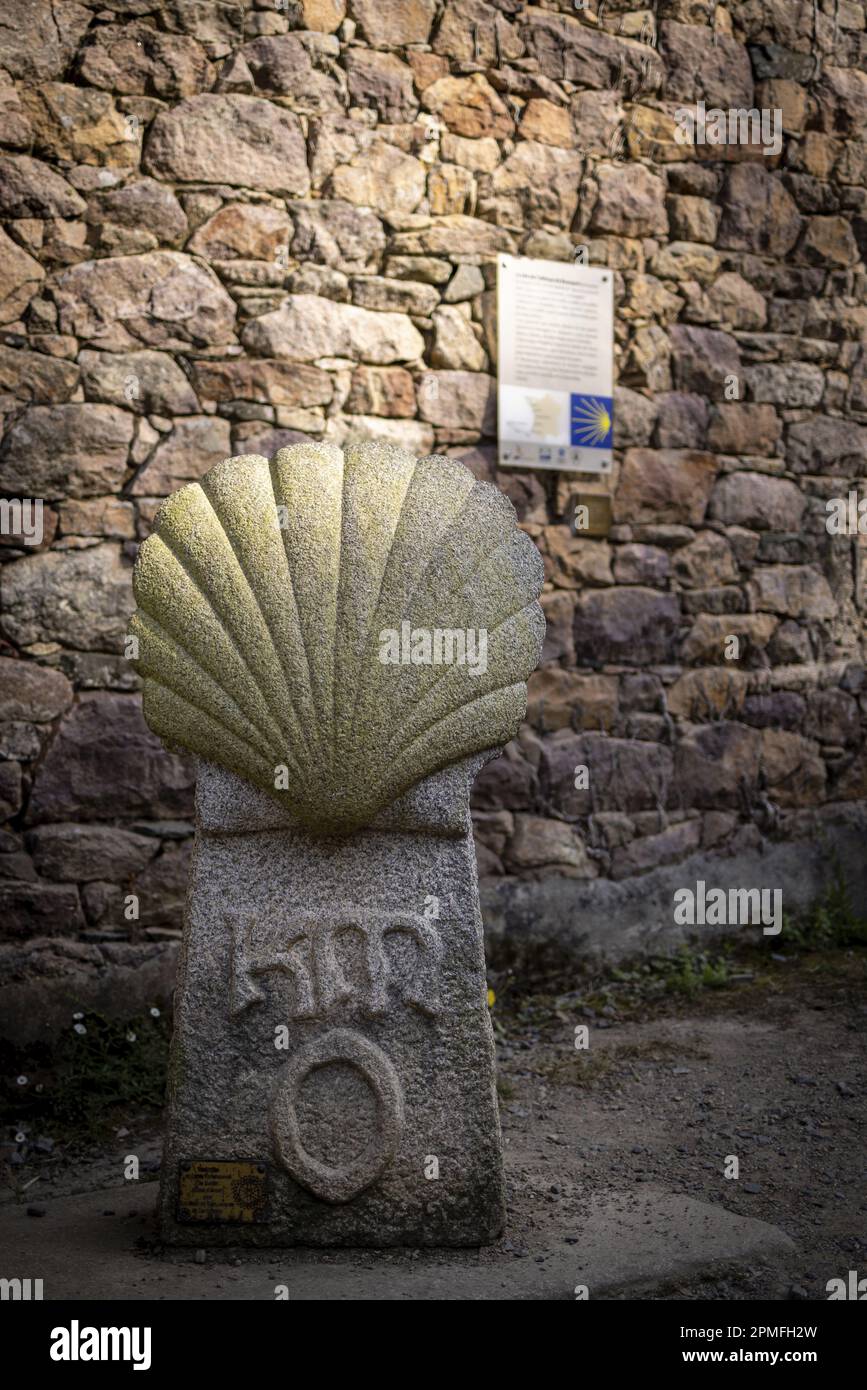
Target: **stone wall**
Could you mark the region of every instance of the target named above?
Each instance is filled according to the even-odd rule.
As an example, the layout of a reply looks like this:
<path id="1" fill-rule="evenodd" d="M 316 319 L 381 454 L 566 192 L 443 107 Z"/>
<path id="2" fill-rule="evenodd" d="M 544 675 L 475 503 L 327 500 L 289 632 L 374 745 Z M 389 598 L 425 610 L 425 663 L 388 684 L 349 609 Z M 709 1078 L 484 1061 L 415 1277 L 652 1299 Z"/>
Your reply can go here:
<path id="1" fill-rule="evenodd" d="M 124 646 L 132 560 L 162 497 L 230 453 L 271 452 L 292 440 L 378 438 L 455 455 L 506 492 L 545 557 L 548 640 L 520 739 L 480 777 L 475 796 L 480 867 L 496 894 L 517 885 L 528 913 L 553 882 L 631 880 L 698 855 L 722 857 L 806 836 L 846 818 L 867 789 L 862 653 L 864 573 L 860 538 L 828 534 L 825 501 L 858 487 L 867 453 L 865 315 L 865 6 L 852 0 L 659 0 L 654 12 L 609 2 L 601 15 L 562 0 L 288 0 L 276 5 L 170 0 L 8 0 L 0 17 L 0 410 L 0 494 L 45 499 L 45 538 L 37 549 L 3 536 L 0 783 L 3 977 L 85 994 L 107 980 L 167 980 L 187 874 L 193 777 L 189 762 L 165 754 L 143 724 Z M 495 463 L 495 256 L 500 250 L 569 261 L 577 244 L 615 272 L 616 460 L 612 530 L 604 539 L 575 535 L 571 527 L 574 476 L 498 472 Z M 782 151 L 678 144 L 675 110 L 700 99 L 709 107 L 781 110 Z M 589 788 L 574 788 L 577 765 L 589 768 Z"/>

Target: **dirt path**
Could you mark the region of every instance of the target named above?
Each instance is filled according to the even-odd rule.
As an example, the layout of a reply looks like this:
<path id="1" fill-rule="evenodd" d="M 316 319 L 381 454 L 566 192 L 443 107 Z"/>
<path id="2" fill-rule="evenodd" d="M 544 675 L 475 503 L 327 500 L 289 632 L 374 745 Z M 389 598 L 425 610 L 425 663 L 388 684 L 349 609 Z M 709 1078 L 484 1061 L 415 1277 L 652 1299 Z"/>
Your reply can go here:
<path id="1" fill-rule="evenodd" d="M 644 1183 L 708 1201 L 781 1227 L 803 1252 L 788 1280 L 763 1269 L 748 1271 L 742 1280 L 680 1287 L 674 1296 L 738 1298 L 805 1296 L 824 1297 L 827 1279 L 867 1266 L 867 961 L 862 950 L 780 963 L 752 982 L 707 992 L 685 1003 L 603 1005 L 610 1016 L 589 1017 L 581 994 L 527 997 L 498 1013 L 501 1101 L 512 1189 L 510 1240 L 518 1249 L 542 1219 L 579 1234 L 582 1202 L 595 1186 L 629 1189 Z M 589 1026 L 589 1049 L 576 1052 L 573 1029 L 577 1019 Z M 737 1181 L 723 1176 L 729 1155 L 740 1160 Z"/>
<path id="2" fill-rule="evenodd" d="M 494 1012 L 508 1181 L 509 1229 L 500 1244 L 480 1252 L 365 1252 L 355 1271 L 450 1268 L 489 1272 L 504 1289 L 512 1261 L 538 1262 L 541 1275 L 550 1250 L 578 1259 L 600 1192 L 685 1196 L 782 1228 L 801 1252 L 786 1265 L 760 1258 L 720 1277 L 658 1276 L 652 1296 L 724 1299 L 826 1297 L 826 1281 L 855 1269 L 867 1274 L 867 991 L 867 951 L 797 958 L 752 972 L 754 978 L 687 997 L 647 998 L 647 990 L 616 981 L 584 981 L 579 989 L 521 995 L 502 981 Z M 137 1153 L 145 1176 L 154 1177 L 159 1159 L 158 1117 L 151 1114 L 125 1120 L 128 1133 L 97 1149 L 59 1145 L 52 1155 L 32 1154 L 16 1178 L 19 1186 L 38 1176 L 23 1198 L 38 1210 L 64 1195 L 103 1192 L 95 1207 L 128 1222 L 129 1194 L 121 1174 L 124 1154 Z M 154 1189 L 141 1187 L 134 1219 L 141 1261 L 156 1257 L 150 1214 Z M 237 1264 L 271 1266 L 273 1254 L 247 1255 Z M 297 1258 L 326 1267 L 336 1256 L 307 1252 Z M 589 1048 L 575 1050 L 575 1027 L 588 1027 Z M 740 1161 L 737 1180 L 723 1176 L 730 1155 Z M 234 1273 L 219 1282 L 217 1297 L 230 1297 Z M 234 1257 L 226 1252 L 213 1258 L 224 1270 Z M 190 1263 L 190 1252 L 169 1259 Z M 1 1202 L 16 1200 L 7 1186 Z"/>

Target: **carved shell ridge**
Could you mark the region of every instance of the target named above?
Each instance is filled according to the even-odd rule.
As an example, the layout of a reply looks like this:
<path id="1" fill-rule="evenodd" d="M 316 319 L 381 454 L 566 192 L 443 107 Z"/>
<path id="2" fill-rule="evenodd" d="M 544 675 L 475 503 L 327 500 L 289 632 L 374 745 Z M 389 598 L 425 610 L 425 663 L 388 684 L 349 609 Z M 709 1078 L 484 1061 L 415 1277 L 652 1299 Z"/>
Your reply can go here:
<path id="1" fill-rule="evenodd" d="M 510 502 L 455 461 L 434 455 L 418 461 L 395 446 L 302 444 L 281 451 L 270 461 L 254 454 L 225 460 L 166 500 L 137 560 L 133 580 L 137 609 L 129 631 L 138 638 L 145 718 L 164 740 L 221 764 L 264 790 L 307 828 L 320 834 L 345 834 L 362 826 L 417 781 L 462 758 L 501 746 L 513 736 L 526 709 L 526 679 L 538 661 L 545 624 L 537 599 L 543 576 L 538 550 L 518 528 Z"/>

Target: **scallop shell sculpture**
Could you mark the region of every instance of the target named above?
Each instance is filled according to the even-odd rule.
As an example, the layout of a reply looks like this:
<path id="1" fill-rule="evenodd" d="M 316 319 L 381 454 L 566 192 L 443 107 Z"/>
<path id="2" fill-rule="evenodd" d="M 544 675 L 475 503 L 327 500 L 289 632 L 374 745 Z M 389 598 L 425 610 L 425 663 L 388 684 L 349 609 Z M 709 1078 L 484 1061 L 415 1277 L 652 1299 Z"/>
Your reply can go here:
<path id="1" fill-rule="evenodd" d="M 508 499 L 453 460 L 436 455 L 418 460 L 392 445 L 365 443 L 345 449 L 310 442 L 282 450 L 270 461 L 254 454 L 227 459 L 165 501 L 136 561 L 133 584 L 138 607 L 129 630 L 138 639 L 145 719 L 161 738 L 231 770 L 267 793 L 309 832 L 339 836 L 357 830 L 421 779 L 465 757 L 501 746 L 514 735 L 526 708 L 526 679 L 538 662 L 545 624 L 537 599 L 544 572 L 533 542 L 519 530 Z M 411 646 L 414 633 L 487 632 L 486 661 L 433 660 L 423 635 Z M 400 634 L 400 662 L 385 659 L 390 648 L 384 633 Z"/>

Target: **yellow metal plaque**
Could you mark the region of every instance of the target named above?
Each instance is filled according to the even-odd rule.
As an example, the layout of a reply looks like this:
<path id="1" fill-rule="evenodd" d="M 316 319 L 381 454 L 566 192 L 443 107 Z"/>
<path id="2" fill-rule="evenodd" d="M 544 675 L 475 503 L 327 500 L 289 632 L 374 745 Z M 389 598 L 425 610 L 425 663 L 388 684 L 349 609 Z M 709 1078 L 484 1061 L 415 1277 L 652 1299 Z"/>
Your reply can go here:
<path id="1" fill-rule="evenodd" d="M 255 1161 L 194 1160 L 181 1162 L 179 1176 L 178 1221 L 249 1224 L 267 1220 L 268 1176 L 267 1163 Z"/>

